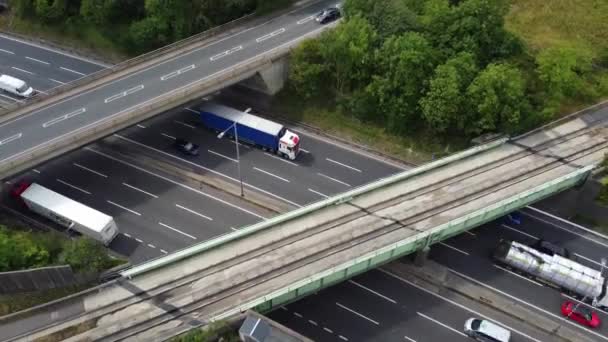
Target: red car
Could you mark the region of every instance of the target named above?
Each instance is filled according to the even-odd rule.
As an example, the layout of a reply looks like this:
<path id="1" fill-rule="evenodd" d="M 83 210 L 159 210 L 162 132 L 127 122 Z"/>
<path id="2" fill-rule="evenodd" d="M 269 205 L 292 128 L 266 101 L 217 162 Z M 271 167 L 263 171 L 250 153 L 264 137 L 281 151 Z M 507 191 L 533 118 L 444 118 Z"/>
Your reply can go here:
<path id="1" fill-rule="evenodd" d="M 600 320 L 598 315 L 590 309 L 583 304 L 576 304 L 570 301 L 567 301 L 562 304 L 561 309 L 562 314 L 567 317 L 583 325 L 593 328 L 597 328 L 600 324 Z"/>

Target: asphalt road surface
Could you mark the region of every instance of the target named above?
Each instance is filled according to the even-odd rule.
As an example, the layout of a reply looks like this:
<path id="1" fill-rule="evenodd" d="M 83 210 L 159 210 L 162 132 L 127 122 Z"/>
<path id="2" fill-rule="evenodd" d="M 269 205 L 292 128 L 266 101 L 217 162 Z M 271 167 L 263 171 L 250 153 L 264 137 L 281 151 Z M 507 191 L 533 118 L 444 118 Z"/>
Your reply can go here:
<path id="1" fill-rule="evenodd" d="M 7 143 L 0 145 L 0 163 L 11 157 L 27 153 L 31 149 L 83 127 L 98 123 L 132 107 L 139 105 L 156 97 L 215 74 L 227 71 L 239 63 L 246 61 L 306 35 L 324 29 L 312 18 L 320 9 L 335 4 L 335 0 L 320 2 L 278 17 L 258 26 L 245 30 L 169 60 L 134 73 L 91 90 L 7 122 L 0 125 L 0 142 L 6 139 Z"/>

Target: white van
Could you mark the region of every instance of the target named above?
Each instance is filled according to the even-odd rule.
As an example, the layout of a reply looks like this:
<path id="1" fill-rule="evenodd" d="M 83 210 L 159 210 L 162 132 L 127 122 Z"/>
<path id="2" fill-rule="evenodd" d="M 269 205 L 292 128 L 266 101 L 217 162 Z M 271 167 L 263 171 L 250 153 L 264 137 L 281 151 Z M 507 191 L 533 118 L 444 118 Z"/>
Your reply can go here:
<path id="1" fill-rule="evenodd" d="M 486 320 L 474 318 L 469 318 L 465 323 L 464 328 L 464 332 L 469 336 L 479 341 L 488 342 L 509 342 L 510 340 L 511 332 L 508 330 L 496 324 Z"/>
<path id="2" fill-rule="evenodd" d="M 0 89 L 12 94 L 22 97 L 28 98 L 34 95 L 34 91 L 32 87 L 31 87 L 25 82 L 19 79 L 6 75 L 0 75 Z"/>

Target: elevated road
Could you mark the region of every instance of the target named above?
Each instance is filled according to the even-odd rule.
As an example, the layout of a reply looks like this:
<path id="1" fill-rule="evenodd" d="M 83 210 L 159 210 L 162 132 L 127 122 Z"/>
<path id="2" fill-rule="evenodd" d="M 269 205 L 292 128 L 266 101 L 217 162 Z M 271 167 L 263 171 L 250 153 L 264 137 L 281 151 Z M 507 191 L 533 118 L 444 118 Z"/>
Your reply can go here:
<path id="1" fill-rule="evenodd" d="M 142 340 L 162 338 L 214 320 L 229 317 L 249 308 L 269 309 L 353 276 L 392 259 L 416 251 L 578 183 L 601 161 L 608 148 L 605 112 L 601 110 L 561 125 L 501 144 L 497 143 L 466 152 L 370 185 L 362 193 L 350 192 L 335 200 L 328 200 L 241 230 L 232 234 L 123 272 L 124 278 L 65 300 L 0 319 L 0 338 L 8 340 L 33 339 L 51 335 L 67 337 L 66 333 L 78 329 L 79 333 L 66 341 L 100 340 L 113 341 L 135 338 Z"/>
<path id="2" fill-rule="evenodd" d="M 86 82 L 75 88 L 49 96 L 42 96 L 41 99 L 5 115 L 0 120 L 0 178 L 5 178 L 20 171 L 159 113 L 252 76 L 258 72 L 272 66 L 273 61 L 286 54 L 303 39 L 311 37 L 332 26 L 321 26 L 312 19 L 313 14 L 336 1 L 321 0 L 299 8 L 275 18 L 258 18 L 210 37 L 204 37 L 176 51 L 170 50 L 156 58 L 137 63 L 124 69 L 114 67 L 117 71 L 101 78 Z"/>

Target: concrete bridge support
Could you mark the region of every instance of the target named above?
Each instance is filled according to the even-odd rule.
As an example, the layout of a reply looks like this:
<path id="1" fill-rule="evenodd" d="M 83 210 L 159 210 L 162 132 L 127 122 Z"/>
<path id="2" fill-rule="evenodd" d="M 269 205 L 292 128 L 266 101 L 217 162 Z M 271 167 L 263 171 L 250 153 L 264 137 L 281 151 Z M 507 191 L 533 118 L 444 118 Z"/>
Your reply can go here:
<path id="1" fill-rule="evenodd" d="M 267 66 L 257 73 L 253 76 L 240 83 L 242 86 L 270 95 L 274 95 L 282 89 L 288 77 L 288 57 L 284 57 L 279 59 L 274 60 L 266 65 Z"/>

